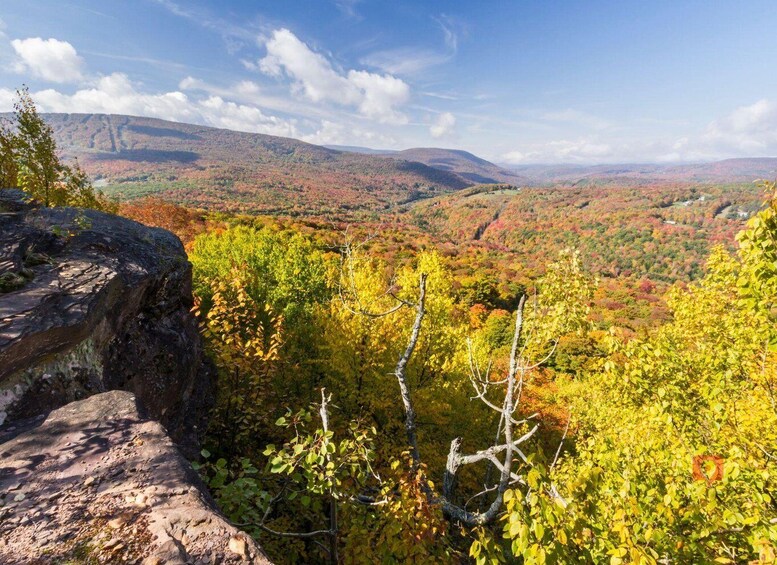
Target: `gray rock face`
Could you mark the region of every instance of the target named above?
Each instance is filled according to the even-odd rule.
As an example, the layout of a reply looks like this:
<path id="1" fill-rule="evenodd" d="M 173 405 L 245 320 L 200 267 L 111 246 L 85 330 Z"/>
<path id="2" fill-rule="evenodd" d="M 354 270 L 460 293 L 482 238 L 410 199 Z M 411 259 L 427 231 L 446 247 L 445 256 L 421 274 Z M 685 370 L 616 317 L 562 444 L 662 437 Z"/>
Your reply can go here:
<path id="1" fill-rule="evenodd" d="M 13 430 L 0 431 L 0 563 L 140 563 L 144 565 L 226 563 L 270 563 L 253 540 L 232 526 L 218 514 L 190 465 L 179 453 L 159 423 L 144 417 L 131 392 L 111 391 L 69 404 L 44 416 L 16 423 Z"/>
<path id="2" fill-rule="evenodd" d="M 104 213 L 63 208 L 47 209 L 27 205 L 19 191 L 0 190 L 0 425 L 37 415 L 100 392 L 118 389 L 133 392 L 150 417 L 162 423 L 173 439 L 190 455 L 196 452 L 196 430 L 200 428 L 212 396 L 212 367 L 203 360 L 201 340 L 192 314 L 191 269 L 180 241 L 168 232 Z"/>

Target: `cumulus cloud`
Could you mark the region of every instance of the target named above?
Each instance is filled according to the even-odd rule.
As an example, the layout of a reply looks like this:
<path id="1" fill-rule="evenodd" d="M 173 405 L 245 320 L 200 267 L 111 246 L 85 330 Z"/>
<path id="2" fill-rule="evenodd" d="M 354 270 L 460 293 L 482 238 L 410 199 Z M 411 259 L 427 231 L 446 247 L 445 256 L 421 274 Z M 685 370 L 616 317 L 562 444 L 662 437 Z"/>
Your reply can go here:
<path id="1" fill-rule="evenodd" d="M 455 116 L 449 112 L 440 113 L 430 128 L 431 135 L 436 139 L 449 136 L 453 134 L 455 130 L 456 120 Z"/>
<path id="2" fill-rule="evenodd" d="M 701 143 L 706 149 L 716 152 L 725 152 L 740 155 L 765 156 L 777 154 L 777 103 L 766 99 L 762 99 L 750 105 L 743 106 L 736 109 L 728 116 L 710 123 L 701 137 Z"/>
<path id="3" fill-rule="evenodd" d="M 143 93 L 127 76 L 121 73 L 115 73 L 99 78 L 94 86 L 78 90 L 72 94 L 64 93 L 54 89 L 45 89 L 32 94 L 39 108 L 45 112 L 82 113 L 106 113 L 136 115 L 251 132 L 293 137 L 298 135 L 295 120 L 286 120 L 267 114 L 256 106 L 232 102 L 216 95 L 194 98 L 180 91 L 157 93 Z M 10 111 L 15 94 L 10 89 L 0 89 L 0 111 Z"/>
<path id="4" fill-rule="evenodd" d="M 395 108 L 409 100 L 410 90 L 407 83 L 389 74 L 382 75 L 365 71 L 353 70 L 343 73 L 335 69 L 328 59 L 321 54 L 314 51 L 287 29 L 280 29 L 274 31 L 266 43 L 267 55 L 259 61 L 259 69 L 265 74 L 279 78 L 286 77 L 291 79 L 292 92 L 313 102 L 329 102 L 345 106 L 355 107 L 360 114 L 383 123 L 407 123 L 407 117 Z"/>
<path id="5" fill-rule="evenodd" d="M 18 57 L 13 69 L 20 73 L 30 73 L 34 76 L 54 83 L 69 83 L 83 80 L 83 59 L 77 54 L 76 50 L 70 43 L 52 38 L 45 40 L 36 36 L 35 38 L 19 39 L 12 40 L 11 44 Z"/>

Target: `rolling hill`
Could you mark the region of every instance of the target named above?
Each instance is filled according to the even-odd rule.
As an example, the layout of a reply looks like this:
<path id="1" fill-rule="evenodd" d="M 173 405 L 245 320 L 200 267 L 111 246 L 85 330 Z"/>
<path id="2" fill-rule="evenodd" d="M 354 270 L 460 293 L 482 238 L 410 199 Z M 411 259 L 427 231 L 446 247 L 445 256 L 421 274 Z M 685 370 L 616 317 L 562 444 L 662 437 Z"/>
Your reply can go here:
<path id="1" fill-rule="evenodd" d="M 533 165 L 509 166 L 512 170 L 526 179 L 529 184 L 571 184 L 597 182 L 642 183 L 673 182 L 717 183 L 750 182 L 756 179 L 773 179 L 777 177 L 777 158 L 735 158 L 712 162 L 685 164 L 639 164 L 595 165 L 590 166 L 578 165 Z"/>
<path id="2" fill-rule="evenodd" d="M 421 163 L 378 156 L 337 151 L 287 138 L 240 132 L 131 116 L 89 114 L 48 114 L 44 117 L 53 127 L 57 143 L 66 157 L 75 157 L 106 192 L 127 198 L 158 193 L 179 203 L 222 210 L 290 214 L 340 214 L 355 211 L 376 211 L 390 208 L 395 205 L 464 188 L 473 183 L 453 172 L 437 169 Z"/>
<path id="3" fill-rule="evenodd" d="M 529 179 L 518 174 L 510 169 L 498 166 L 469 152 L 461 150 L 436 148 L 414 148 L 398 151 L 373 149 L 364 147 L 350 146 L 334 146 L 326 146 L 335 150 L 390 157 L 394 159 L 419 162 L 440 170 L 452 172 L 476 184 L 504 183 L 519 184 L 529 184 Z"/>
<path id="4" fill-rule="evenodd" d="M 705 259 L 714 244 L 732 245 L 736 234 L 750 215 L 760 208 L 763 195 L 753 184 L 718 185 L 658 184 L 641 186 L 624 185 L 520 188 L 508 185 L 475 186 L 450 194 L 412 203 L 408 208 L 409 221 L 460 253 L 473 246 L 508 257 L 529 271 L 537 271 L 562 248 L 577 247 L 592 271 L 611 277 L 636 275 L 669 282 L 696 278 L 703 272 Z"/>
<path id="5" fill-rule="evenodd" d="M 389 155 L 393 158 L 420 162 L 438 169 L 453 172 L 477 184 L 499 183 L 526 184 L 528 180 L 514 172 L 500 167 L 473 154 L 466 151 L 434 148 L 414 148 L 397 152 Z"/>

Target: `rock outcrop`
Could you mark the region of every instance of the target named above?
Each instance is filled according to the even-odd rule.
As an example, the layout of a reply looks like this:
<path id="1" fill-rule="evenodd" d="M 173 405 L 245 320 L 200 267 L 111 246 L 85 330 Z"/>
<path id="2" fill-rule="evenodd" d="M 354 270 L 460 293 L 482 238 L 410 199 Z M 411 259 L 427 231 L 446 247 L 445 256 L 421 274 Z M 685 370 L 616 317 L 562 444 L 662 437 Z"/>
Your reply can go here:
<path id="1" fill-rule="evenodd" d="M 64 208 L 37 208 L 25 203 L 20 191 L 0 190 L 0 425 L 33 416 L 96 393 L 118 389 L 132 391 L 150 416 L 163 424 L 173 439 L 190 455 L 196 452 L 196 434 L 212 397 L 212 371 L 205 361 L 195 319 L 192 315 L 191 269 L 180 241 L 171 233 L 108 214 Z"/>
<path id="2" fill-rule="evenodd" d="M 171 233 L 108 214 L 64 208 L 47 209 L 28 204 L 19 190 L 0 190 L 0 563 L 268 563 L 260 548 L 221 516 L 186 458 L 198 453 L 198 438 L 214 395 L 214 371 L 203 355 L 203 345 L 192 312 L 191 269 L 181 242 Z"/>
<path id="3" fill-rule="evenodd" d="M 144 564 L 269 563 L 259 547 L 246 535 L 230 525 L 215 510 L 212 502 L 200 487 L 198 477 L 167 436 L 161 424 L 143 417 L 131 392 L 112 391 L 71 403 L 44 416 L 17 423 L 12 430 L 0 434 L 0 563 L 140 563 Z"/>

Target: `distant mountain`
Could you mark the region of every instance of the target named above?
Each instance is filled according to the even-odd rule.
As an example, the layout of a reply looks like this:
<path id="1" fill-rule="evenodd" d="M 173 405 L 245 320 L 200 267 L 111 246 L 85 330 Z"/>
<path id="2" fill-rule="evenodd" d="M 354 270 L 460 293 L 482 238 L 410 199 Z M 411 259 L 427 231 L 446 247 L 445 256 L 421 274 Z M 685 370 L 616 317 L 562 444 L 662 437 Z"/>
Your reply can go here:
<path id="1" fill-rule="evenodd" d="M 777 158 L 731 159 L 710 163 L 673 165 L 639 164 L 585 166 L 573 165 L 536 165 L 505 168 L 464 151 L 435 148 L 417 148 L 391 152 L 355 147 L 327 148 L 292 139 L 139 117 L 93 114 L 45 114 L 66 157 L 76 157 L 104 191 L 127 198 L 160 193 L 173 202 L 219 210 L 297 215 L 305 214 L 338 216 L 389 210 L 400 205 L 461 190 L 475 184 L 506 183 L 515 186 L 578 186 L 597 185 L 637 186 L 703 183 L 713 184 L 748 183 L 758 178 L 777 178 Z"/>
<path id="2" fill-rule="evenodd" d="M 608 276 L 643 276 L 667 282 L 697 278 L 703 274 L 705 259 L 714 244 L 733 244 L 734 236 L 760 207 L 763 197 L 759 188 L 747 183 L 653 183 L 640 186 L 627 183 L 599 183 L 530 188 L 501 185 L 474 186 L 460 191 L 414 202 L 407 207 L 409 221 L 459 253 L 466 253 L 465 248 L 474 246 L 498 256 L 508 256 L 526 272 L 541 273 L 548 260 L 561 249 L 568 247 L 579 249 L 587 267 L 593 272 Z"/>
<path id="3" fill-rule="evenodd" d="M 530 184 L 574 184 L 589 181 L 610 182 L 614 181 L 651 182 L 709 182 L 714 183 L 737 182 L 750 182 L 757 179 L 772 179 L 777 177 L 777 158 L 738 158 L 712 162 L 689 164 L 628 164 L 583 166 L 563 164 L 559 165 L 531 165 L 509 166 L 513 171 L 526 178 Z"/>
<path id="4" fill-rule="evenodd" d="M 399 151 L 370 149 L 365 147 L 330 145 L 325 147 L 335 150 L 374 155 L 382 155 L 396 159 L 419 162 L 437 169 L 455 173 L 475 184 L 509 183 L 516 184 L 526 184 L 528 179 L 506 168 L 498 166 L 467 151 L 437 148 L 413 148 Z"/>
<path id="5" fill-rule="evenodd" d="M 335 145 L 323 145 L 323 147 L 334 150 L 344 152 L 348 152 L 365 154 L 372 155 L 390 155 L 397 152 L 394 150 L 374 149 L 365 147 L 357 146 Z"/>
<path id="6" fill-rule="evenodd" d="M 777 158 L 736 158 L 708 163 L 683 165 L 668 168 L 667 173 L 670 176 L 674 175 L 681 176 L 688 180 L 693 180 L 713 182 L 718 181 L 751 181 L 757 179 L 777 179 Z"/>
<path id="7" fill-rule="evenodd" d="M 377 211 L 418 199 L 458 190 L 472 184 L 469 180 L 452 172 L 431 167 L 422 163 L 371 155 L 337 151 L 287 138 L 240 132 L 139 117 L 93 114 L 45 114 L 45 119 L 52 125 L 58 145 L 67 157 L 77 157 L 85 169 L 108 192 L 129 197 L 162 192 L 166 198 L 186 204 L 224 210 L 292 214 L 312 213 L 337 214 L 353 211 Z"/>
<path id="8" fill-rule="evenodd" d="M 528 180 L 513 171 L 503 168 L 466 151 L 460 150 L 433 148 L 412 148 L 391 154 L 390 157 L 423 163 L 434 168 L 455 173 L 474 183 L 484 184 L 489 183 L 500 183 L 525 184 Z"/>

